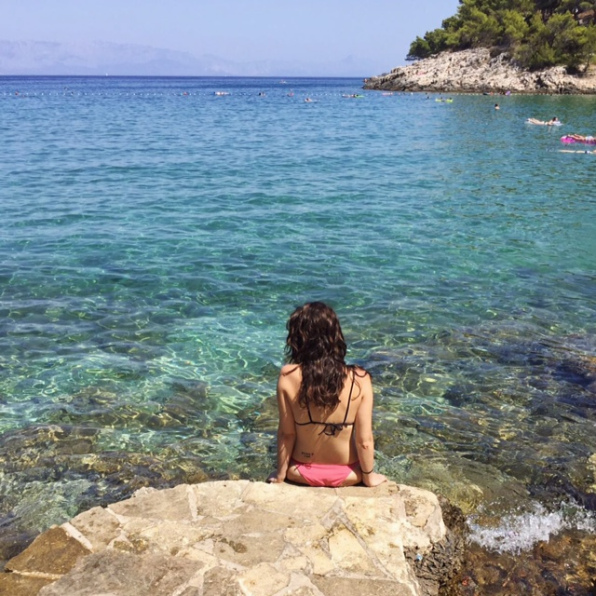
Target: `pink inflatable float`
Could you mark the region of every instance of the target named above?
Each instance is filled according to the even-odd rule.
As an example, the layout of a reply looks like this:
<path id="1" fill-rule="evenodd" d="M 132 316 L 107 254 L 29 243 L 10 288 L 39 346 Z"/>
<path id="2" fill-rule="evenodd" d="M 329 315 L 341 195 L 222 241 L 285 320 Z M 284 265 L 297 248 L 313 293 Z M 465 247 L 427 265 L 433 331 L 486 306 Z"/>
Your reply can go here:
<path id="1" fill-rule="evenodd" d="M 560 138 L 561 142 L 568 144 L 576 143 L 591 144 L 596 144 L 596 138 L 591 136 L 573 135 L 565 135 Z"/>

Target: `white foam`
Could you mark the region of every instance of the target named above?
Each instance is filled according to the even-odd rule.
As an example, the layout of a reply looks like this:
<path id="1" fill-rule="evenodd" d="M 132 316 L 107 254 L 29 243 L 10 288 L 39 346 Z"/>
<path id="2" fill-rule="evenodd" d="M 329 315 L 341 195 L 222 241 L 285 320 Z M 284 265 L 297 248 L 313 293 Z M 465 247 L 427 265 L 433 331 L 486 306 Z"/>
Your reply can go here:
<path id="1" fill-rule="evenodd" d="M 468 523 L 471 532 L 469 540 L 487 549 L 503 553 L 518 554 L 523 551 L 528 550 L 539 541 L 548 541 L 550 537 L 564 530 L 574 529 L 592 532 L 596 532 L 596 518 L 593 514 L 578 506 L 564 504 L 556 511 L 549 511 L 539 504 L 535 504 L 531 511 L 504 516 L 497 527 L 485 527 L 475 522 L 475 517 L 469 518 Z"/>

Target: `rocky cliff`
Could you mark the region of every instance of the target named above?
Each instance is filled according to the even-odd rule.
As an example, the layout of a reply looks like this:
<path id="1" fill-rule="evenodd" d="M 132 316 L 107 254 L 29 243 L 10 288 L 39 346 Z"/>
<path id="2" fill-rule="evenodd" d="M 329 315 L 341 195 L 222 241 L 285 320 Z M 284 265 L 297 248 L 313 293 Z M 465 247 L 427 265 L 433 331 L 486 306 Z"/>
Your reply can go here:
<path id="1" fill-rule="evenodd" d="M 460 512 L 430 492 L 390 482 L 373 489 L 359 487 L 332 489 L 243 481 L 233 481 L 183 485 L 167 490 L 141 489 L 130 499 L 102 508 L 98 506 L 39 536 L 24 552 L 10 560 L 0 578 L 0 593 L 14 596 L 84 594 L 175 596 L 326 596 L 374 594 L 381 596 L 433 596 L 445 592 L 462 563 L 464 522 Z"/>
<path id="2" fill-rule="evenodd" d="M 532 72 L 520 68 L 511 63 L 506 54 L 491 55 L 489 49 L 480 48 L 457 52 L 448 52 L 418 61 L 408 66 L 394 68 L 391 73 L 365 79 L 364 89 L 395 91 L 414 91 L 452 93 L 460 92 L 471 93 L 506 93 L 587 94 L 596 94 L 596 71 L 592 67 L 585 76 L 576 76 L 568 74 L 564 67 L 555 67 L 540 71 Z"/>

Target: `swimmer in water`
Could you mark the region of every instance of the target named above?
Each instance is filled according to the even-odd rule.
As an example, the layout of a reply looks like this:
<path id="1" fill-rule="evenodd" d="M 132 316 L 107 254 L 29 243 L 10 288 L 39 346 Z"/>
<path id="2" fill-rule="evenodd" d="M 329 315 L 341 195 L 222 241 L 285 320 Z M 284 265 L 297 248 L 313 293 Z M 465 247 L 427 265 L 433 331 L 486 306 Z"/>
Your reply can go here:
<path id="1" fill-rule="evenodd" d="M 569 134 L 565 136 L 577 142 L 584 143 L 592 144 L 594 141 L 594 137 L 590 135 L 585 136 L 573 133 L 574 134 Z"/>
<path id="2" fill-rule="evenodd" d="M 529 118 L 527 119 L 527 123 L 538 125 L 544 125 L 548 126 L 559 125 L 561 124 L 560 120 L 555 116 L 551 120 L 547 121 L 543 121 L 533 118 Z"/>
<path id="3" fill-rule="evenodd" d="M 587 150 L 559 150 L 559 152 L 570 153 L 589 154 L 596 154 L 596 149 L 591 151 Z"/>

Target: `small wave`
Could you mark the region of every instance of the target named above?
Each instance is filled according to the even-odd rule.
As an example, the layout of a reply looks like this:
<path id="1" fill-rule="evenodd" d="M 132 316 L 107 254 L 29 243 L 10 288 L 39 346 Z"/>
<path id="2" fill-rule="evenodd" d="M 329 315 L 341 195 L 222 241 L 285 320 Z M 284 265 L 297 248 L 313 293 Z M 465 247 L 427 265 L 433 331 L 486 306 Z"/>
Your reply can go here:
<path id="1" fill-rule="evenodd" d="M 549 511 L 543 506 L 536 503 L 531 511 L 507 515 L 501 518 L 499 525 L 494 527 L 487 527 L 477 522 L 478 516 L 474 516 L 467 521 L 470 531 L 469 540 L 484 548 L 501 553 L 518 554 L 529 549 L 538 542 L 547 541 L 553 536 L 564 530 L 577 530 L 591 532 L 596 532 L 596 518 L 593 512 L 589 512 L 577 505 L 566 504 L 561 505 L 561 509 L 554 511 Z"/>

